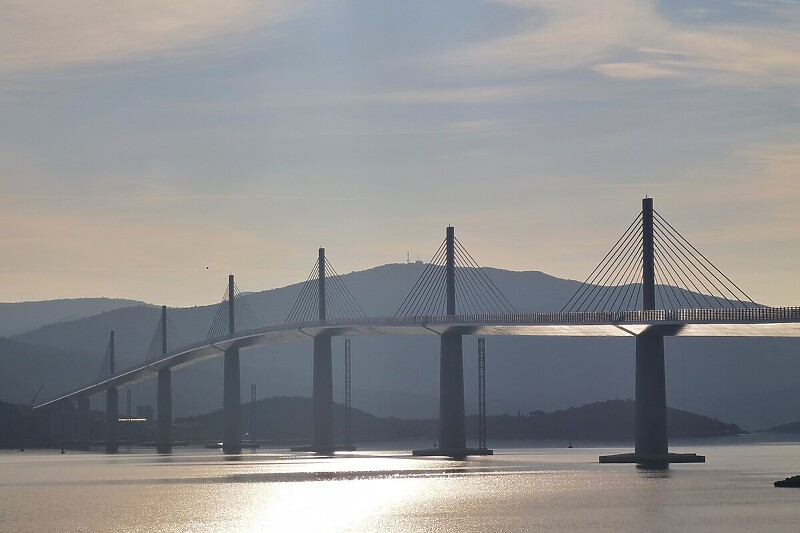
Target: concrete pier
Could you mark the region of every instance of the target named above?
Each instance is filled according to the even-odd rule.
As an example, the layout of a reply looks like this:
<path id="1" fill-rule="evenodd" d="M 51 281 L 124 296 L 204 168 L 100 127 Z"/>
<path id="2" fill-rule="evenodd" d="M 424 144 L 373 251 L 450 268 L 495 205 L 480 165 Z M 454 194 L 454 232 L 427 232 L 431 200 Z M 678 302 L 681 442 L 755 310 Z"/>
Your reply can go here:
<path id="1" fill-rule="evenodd" d="M 666 410 L 666 396 L 664 350 L 664 337 L 641 335 L 636 337 L 635 390 L 635 454 L 668 454 L 668 444 Z"/>
<path id="2" fill-rule="evenodd" d="M 172 401 L 171 372 L 171 368 L 165 368 L 158 371 L 157 384 L 157 439 L 156 446 L 158 453 L 170 453 L 172 450 Z"/>
<path id="3" fill-rule="evenodd" d="M 313 429 L 312 446 L 313 450 L 319 453 L 332 453 L 334 449 L 333 414 L 333 381 L 331 336 L 325 335 L 314 337 L 313 346 Z"/>
<path id="4" fill-rule="evenodd" d="M 223 404 L 224 417 L 223 428 L 223 451 L 228 454 L 239 454 L 242 449 L 241 414 L 240 369 L 239 349 L 233 348 L 225 351 L 224 356 L 224 381 Z"/>
<path id="5" fill-rule="evenodd" d="M 440 422 L 439 437 L 439 449 L 452 449 L 457 450 L 466 448 L 463 366 L 463 348 L 461 335 L 445 334 L 440 337 L 440 394 L 439 417 Z"/>
<path id="6" fill-rule="evenodd" d="M 107 453 L 116 453 L 119 447 L 117 427 L 118 428 L 119 413 L 118 404 L 118 391 L 116 387 L 109 387 L 106 391 L 106 416 L 105 439 L 105 449 Z"/>

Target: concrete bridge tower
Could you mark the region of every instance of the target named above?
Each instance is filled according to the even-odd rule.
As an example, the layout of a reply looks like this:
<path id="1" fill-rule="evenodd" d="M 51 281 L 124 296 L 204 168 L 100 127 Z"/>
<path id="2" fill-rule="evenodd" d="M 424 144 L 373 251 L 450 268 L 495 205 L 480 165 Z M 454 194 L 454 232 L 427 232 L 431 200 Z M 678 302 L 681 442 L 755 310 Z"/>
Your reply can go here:
<path id="1" fill-rule="evenodd" d="M 600 457 L 600 462 L 617 463 L 658 464 L 696 462 L 705 462 L 705 457 L 694 454 L 671 454 L 668 449 L 666 390 L 664 348 L 664 334 L 657 331 L 651 333 L 646 330 L 635 337 L 635 452 L 631 454 L 624 454 Z M 652 198 L 643 198 L 642 203 L 642 303 L 644 311 L 656 310 L 655 289 L 654 212 Z"/>
<path id="2" fill-rule="evenodd" d="M 321 334 L 313 338 L 313 425 L 312 450 L 321 453 L 334 453 L 333 413 L 333 381 L 332 358 L 332 337 L 328 334 Z M 319 248 L 318 319 L 324 322 L 327 318 L 326 269 L 325 248 Z"/>
<path id="3" fill-rule="evenodd" d="M 224 357 L 223 410 L 224 414 L 223 429 L 223 451 L 227 454 L 240 454 L 242 449 L 241 420 L 240 364 L 240 357 L 239 348 L 233 347 L 225 350 Z M 234 275 L 230 273 L 228 285 L 228 333 L 232 336 L 235 332 L 235 290 Z"/>
<path id="4" fill-rule="evenodd" d="M 157 384 L 157 443 L 156 445 L 158 453 L 170 453 L 172 450 L 172 404 L 171 371 L 171 367 L 164 367 L 158 371 Z M 166 306 L 162 306 L 161 313 L 161 353 L 163 357 L 167 352 L 167 310 Z"/>
<path id="5" fill-rule="evenodd" d="M 667 422 L 666 417 L 666 394 L 664 348 L 664 335 L 651 335 L 645 332 L 636 336 L 635 387 L 635 454 L 640 457 L 668 454 Z M 642 258 L 642 279 L 643 311 L 656 310 L 655 299 L 655 272 L 654 249 L 653 198 L 643 198 L 642 203 Z"/>
<path id="6" fill-rule="evenodd" d="M 439 443 L 440 453 L 447 454 L 451 453 L 458 454 L 466 450 L 465 414 L 464 405 L 463 350 L 462 336 L 456 333 L 446 333 L 440 336 L 440 388 L 439 411 Z M 456 313 L 454 228 L 450 225 L 446 230 L 446 262 L 445 271 L 446 291 L 446 314 L 453 317 Z"/>
<path id="7" fill-rule="evenodd" d="M 412 451 L 415 456 L 446 456 L 462 458 L 468 455 L 491 455 L 493 450 L 466 447 L 463 353 L 462 335 L 456 332 L 446 332 L 440 336 L 440 379 L 439 412 L 439 434 L 438 447 Z M 446 230 L 446 255 L 445 270 L 446 312 L 448 316 L 456 316 L 455 240 L 454 227 L 448 226 Z"/>
<path id="8" fill-rule="evenodd" d="M 117 453 L 119 446 L 117 431 L 119 416 L 118 404 L 119 400 L 117 386 L 109 386 L 106 390 L 106 416 L 105 439 L 105 450 L 109 453 Z M 109 375 L 113 376 L 115 372 L 115 331 L 110 331 L 109 356 Z"/>

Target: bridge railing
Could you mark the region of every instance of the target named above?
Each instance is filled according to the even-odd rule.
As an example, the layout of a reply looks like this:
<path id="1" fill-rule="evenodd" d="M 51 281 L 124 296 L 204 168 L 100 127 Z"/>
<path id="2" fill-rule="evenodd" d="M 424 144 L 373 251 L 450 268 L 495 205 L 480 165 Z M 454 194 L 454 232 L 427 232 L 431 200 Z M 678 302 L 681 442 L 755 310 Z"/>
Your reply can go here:
<path id="1" fill-rule="evenodd" d="M 373 317 L 346 319 L 338 319 L 290 324 L 285 325 L 293 329 L 306 329 L 324 327 L 343 327 L 355 325 L 378 325 L 382 326 L 478 324 L 487 325 L 522 324 L 540 324 L 595 325 L 625 323 L 682 322 L 728 322 L 775 321 L 800 320 L 800 307 L 748 307 L 744 308 L 714 309 L 683 309 L 611 312 L 606 311 L 594 312 L 543 313 L 483 314 L 394 317 Z"/>

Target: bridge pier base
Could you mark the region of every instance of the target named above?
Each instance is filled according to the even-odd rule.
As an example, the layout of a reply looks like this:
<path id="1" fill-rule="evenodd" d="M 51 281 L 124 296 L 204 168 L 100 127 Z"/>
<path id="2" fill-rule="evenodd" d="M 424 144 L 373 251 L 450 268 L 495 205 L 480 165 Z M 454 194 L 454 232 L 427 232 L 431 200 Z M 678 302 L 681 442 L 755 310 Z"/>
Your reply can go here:
<path id="1" fill-rule="evenodd" d="M 224 352 L 223 414 L 223 451 L 227 454 L 241 454 L 242 447 L 241 424 L 241 403 L 240 380 L 240 356 L 238 348 L 230 348 Z"/>
<path id="2" fill-rule="evenodd" d="M 77 437 L 76 448 L 80 450 L 88 450 L 91 432 L 90 405 L 89 398 L 85 397 L 78 397 L 76 402 L 77 406 Z"/>
<path id="3" fill-rule="evenodd" d="M 333 418 L 333 380 L 332 357 L 332 339 L 330 335 L 320 335 L 313 338 L 313 384 L 312 444 L 308 446 L 299 446 L 291 447 L 291 451 L 305 451 L 326 454 L 331 454 L 338 450 L 343 451 L 351 451 L 356 449 L 350 446 L 336 446 L 334 441 Z"/>
<path id="4" fill-rule="evenodd" d="M 156 448 L 158 453 L 169 454 L 172 450 L 172 401 L 171 378 L 171 368 L 164 368 L 158 371 L 157 384 L 157 439 Z"/>
<path id="5" fill-rule="evenodd" d="M 438 447 L 412 451 L 414 456 L 444 456 L 456 458 L 463 458 L 469 455 L 493 455 L 493 450 L 466 447 L 463 358 L 462 336 L 458 334 L 445 334 L 440 336 L 440 387 L 439 410 L 439 438 Z"/>
<path id="6" fill-rule="evenodd" d="M 668 445 L 664 348 L 664 336 L 654 336 L 640 335 L 635 338 L 636 346 L 635 379 L 635 454 L 660 455 L 668 453 Z"/>
<path id="7" fill-rule="evenodd" d="M 669 453 L 668 445 L 665 367 L 664 354 L 664 337 L 659 335 L 637 335 L 636 341 L 635 396 L 635 453 L 603 456 L 598 459 L 602 463 L 633 463 L 649 465 L 705 462 L 705 457 L 694 454 L 681 454 Z"/>
<path id="8" fill-rule="evenodd" d="M 332 453 L 334 449 L 333 422 L 333 382 L 332 359 L 332 338 L 327 335 L 321 335 L 314 338 L 313 345 L 313 417 L 312 448 L 319 453 Z"/>
<path id="9" fill-rule="evenodd" d="M 106 416 L 105 439 L 105 451 L 108 453 L 117 453 L 119 446 L 117 431 L 119 417 L 118 402 L 118 392 L 116 387 L 109 387 L 106 391 Z"/>

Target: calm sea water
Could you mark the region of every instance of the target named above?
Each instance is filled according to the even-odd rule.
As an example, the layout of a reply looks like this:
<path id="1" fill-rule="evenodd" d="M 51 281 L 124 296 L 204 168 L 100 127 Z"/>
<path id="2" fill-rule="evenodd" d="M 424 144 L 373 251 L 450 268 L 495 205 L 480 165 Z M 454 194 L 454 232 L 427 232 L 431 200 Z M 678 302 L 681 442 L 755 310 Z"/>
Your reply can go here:
<path id="1" fill-rule="evenodd" d="M 408 452 L 362 451 L 329 458 L 267 450 L 228 458 L 215 451 L 185 449 L 166 457 L 143 451 L 113 455 L 73 452 L 0 452 L 0 532 L 115 531 L 179 532 L 192 531 L 244 532 L 249 531 L 403 531 L 604 531 L 625 532 L 658 531 L 797 531 L 800 523 L 800 489 L 774 489 L 772 481 L 800 473 L 800 442 L 763 442 L 764 438 L 752 437 L 734 441 L 703 441 L 671 448 L 706 454 L 708 462 L 702 465 L 674 465 L 666 471 L 641 470 L 632 465 L 601 465 L 596 462 L 599 454 L 630 451 L 626 448 L 495 448 L 496 456 L 458 461 L 411 457 Z"/>

